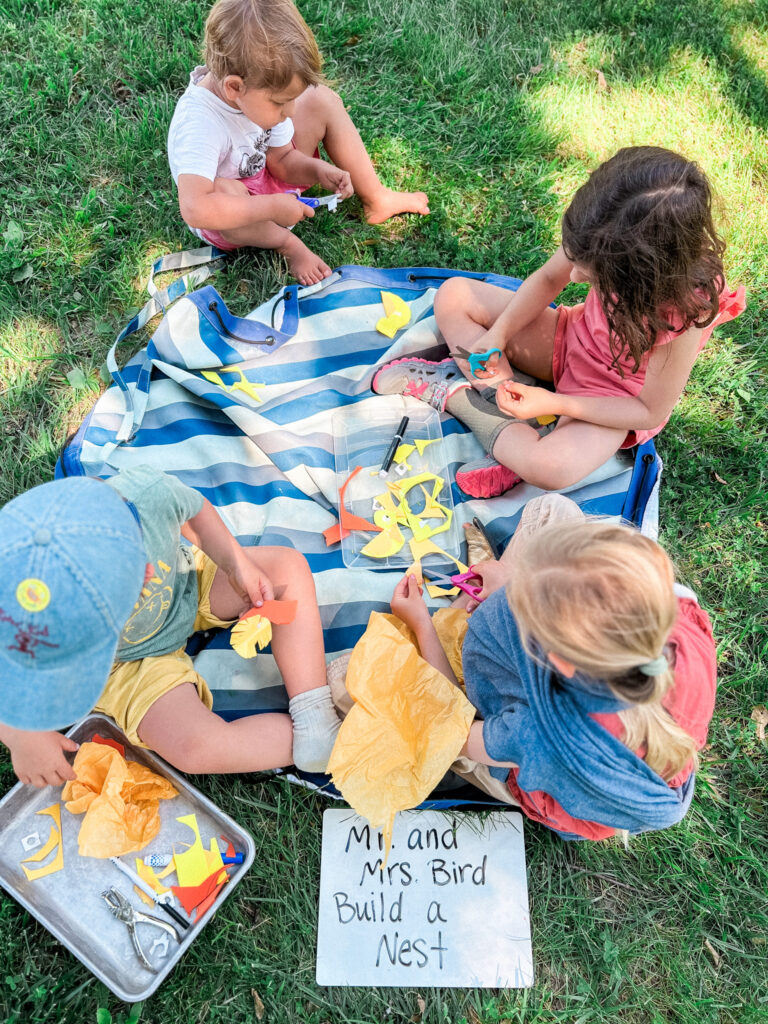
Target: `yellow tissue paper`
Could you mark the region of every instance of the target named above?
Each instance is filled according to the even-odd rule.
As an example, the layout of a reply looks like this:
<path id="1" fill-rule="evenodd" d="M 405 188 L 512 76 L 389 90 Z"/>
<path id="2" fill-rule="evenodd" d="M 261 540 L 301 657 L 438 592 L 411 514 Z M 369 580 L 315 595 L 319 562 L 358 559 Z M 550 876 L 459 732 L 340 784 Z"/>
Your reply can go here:
<path id="1" fill-rule="evenodd" d="M 368 819 L 373 827 L 382 828 L 388 852 L 396 812 L 415 807 L 425 799 L 448 770 L 466 741 L 475 711 L 460 689 L 424 660 L 410 638 L 411 632 L 395 617 L 373 612 L 365 633 L 353 650 L 346 677 L 346 688 L 355 703 L 343 722 L 327 768 L 341 794 L 357 813 Z"/>

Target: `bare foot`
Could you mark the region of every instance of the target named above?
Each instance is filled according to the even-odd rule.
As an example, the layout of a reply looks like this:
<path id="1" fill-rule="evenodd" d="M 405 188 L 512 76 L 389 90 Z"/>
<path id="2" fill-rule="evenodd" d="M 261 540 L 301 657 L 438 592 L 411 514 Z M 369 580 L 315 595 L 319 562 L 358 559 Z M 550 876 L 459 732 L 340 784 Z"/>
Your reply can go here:
<path id="1" fill-rule="evenodd" d="M 314 253 L 298 238 L 291 234 L 286 242 L 278 248 L 279 252 L 287 258 L 290 272 L 300 284 L 307 286 L 317 283 L 331 275 L 331 269 L 319 256 Z"/>
<path id="2" fill-rule="evenodd" d="M 405 213 L 430 214 L 428 196 L 422 192 L 397 192 L 387 188 L 383 188 L 368 201 L 363 202 L 365 217 L 369 224 L 379 224 L 398 214 Z"/>

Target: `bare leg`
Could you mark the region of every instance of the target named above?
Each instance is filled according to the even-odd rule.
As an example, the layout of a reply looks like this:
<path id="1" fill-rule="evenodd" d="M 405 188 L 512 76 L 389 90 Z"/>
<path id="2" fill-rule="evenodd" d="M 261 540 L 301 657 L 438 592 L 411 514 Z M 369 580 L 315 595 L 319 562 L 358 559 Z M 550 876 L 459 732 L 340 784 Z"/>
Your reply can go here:
<path id="1" fill-rule="evenodd" d="M 467 360 L 456 356 L 456 349 L 463 348 L 471 352 L 483 352 L 487 346 L 483 343 L 486 333 L 509 303 L 512 294 L 504 288 L 457 276 L 448 280 L 440 287 L 435 298 L 434 309 L 438 326 L 461 370 L 479 391 L 514 377 L 511 365 L 523 372 L 543 380 L 551 381 L 554 340 L 558 314 L 556 310 L 548 307 L 531 323 L 508 339 L 505 352 L 495 364 L 489 364 L 495 371 L 479 381 L 471 374 Z"/>
<path id="2" fill-rule="evenodd" d="M 512 423 L 499 434 L 491 454 L 500 463 L 519 475 L 522 479 L 545 490 L 559 490 L 574 484 L 599 467 L 619 449 L 627 434 L 624 428 L 611 428 L 562 417 L 554 430 L 542 437 L 533 428 L 522 422 Z"/>
<path id="3" fill-rule="evenodd" d="M 331 270 L 325 262 L 288 229 L 272 221 L 264 221 L 249 226 L 218 232 L 227 242 L 238 247 L 247 246 L 276 250 L 286 258 L 291 273 L 302 285 L 310 285 L 318 282 L 331 275 Z M 246 187 L 239 180 L 217 178 L 214 183 L 215 190 L 228 194 L 249 195 Z"/>
<path id="4" fill-rule="evenodd" d="M 182 683 L 156 701 L 141 721 L 138 730 L 141 741 L 180 770 L 189 773 L 218 773 L 260 771 L 292 764 L 292 726 L 290 716 L 283 714 L 254 715 L 229 723 L 207 709 L 200 699 L 193 683 Z"/>
<path id="5" fill-rule="evenodd" d="M 327 86 L 308 87 L 297 99 L 293 118 L 295 129 L 294 141 L 298 149 L 311 157 L 320 141 L 335 165 L 350 173 L 354 189 L 363 204 L 367 221 L 372 224 L 378 224 L 400 213 L 415 213 L 424 215 L 429 213 L 428 198 L 424 192 L 398 192 L 384 187 L 378 177 L 362 140 L 340 97 Z"/>
<path id="6" fill-rule="evenodd" d="M 312 575 L 305 558 L 293 549 L 281 547 L 256 547 L 247 549 L 248 556 L 268 575 L 281 599 L 297 601 L 297 613 L 292 623 L 273 627 L 272 650 L 290 698 L 326 684 L 326 672 L 322 628 Z M 225 573 L 218 569 L 210 593 L 211 612 L 217 617 L 226 620 L 238 618 L 243 606 L 242 598 L 233 590 Z"/>

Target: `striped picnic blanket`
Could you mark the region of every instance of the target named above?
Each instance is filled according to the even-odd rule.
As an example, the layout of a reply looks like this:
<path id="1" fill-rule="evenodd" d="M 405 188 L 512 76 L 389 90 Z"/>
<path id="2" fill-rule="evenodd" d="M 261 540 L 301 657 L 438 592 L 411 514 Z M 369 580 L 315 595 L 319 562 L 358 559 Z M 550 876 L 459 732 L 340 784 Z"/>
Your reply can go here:
<path id="1" fill-rule="evenodd" d="M 208 285 L 192 293 L 199 309 L 213 311 L 195 321 L 189 308 L 174 318 L 172 305 L 147 347 L 135 355 L 122 371 L 121 386 L 112 385 L 100 398 L 60 460 L 56 473 L 107 476 L 122 468 L 144 463 L 171 473 L 207 497 L 242 544 L 289 545 L 305 554 L 314 573 L 328 659 L 350 650 L 364 630 L 372 610 L 386 610 L 400 572 L 344 568 L 339 545 L 327 548 L 322 533 L 337 520 L 338 489 L 334 461 L 333 412 L 345 405 L 385 412 L 395 420 L 419 403 L 413 398 L 374 396 L 369 387 L 375 366 L 415 352 L 446 356 L 431 311 L 436 288 L 456 272 L 432 268 L 378 269 L 344 265 L 319 286 L 286 288 L 243 319 L 232 316 L 218 293 Z M 193 640 L 197 668 L 214 691 L 215 709 L 227 718 L 285 706 L 285 695 L 274 660 L 268 652 L 246 662 L 230 649 L 226 634 Z M 586 511 L 623 516 L 655 533 L 660 463 L 651 442 L 635 452 L 621 452 L 569 493 Z M 540 492 L 526 483 L 493 500 L 468 500 L 454 484 L 453 496 L 458 523 L 480 517 L 492 537 L 502 543 L 512 534 L 524 503 Z M 474 437 L 453 416 L 442 416 L 444 455 L 453 480 L 460 465 L 483 454 Z M 391 341 L 374 329 L 382 314 L 381 289 L 393 292 L 410 305 L 412 322 Z M 515 290 L 520 281 L 495 275 L 466 274 Z M 221 384 L 202 375 L 226 367 Z M 239 378 L 254 388 L 232 390 L 230 384 Z M 262 345 L 240 340 L 247 337 L 274 339 Z M 175 296 L 173 288 L 164 293 L 164 305 Z M 130 431 L 125 426 L 131 408 L 135 410 Z"/>

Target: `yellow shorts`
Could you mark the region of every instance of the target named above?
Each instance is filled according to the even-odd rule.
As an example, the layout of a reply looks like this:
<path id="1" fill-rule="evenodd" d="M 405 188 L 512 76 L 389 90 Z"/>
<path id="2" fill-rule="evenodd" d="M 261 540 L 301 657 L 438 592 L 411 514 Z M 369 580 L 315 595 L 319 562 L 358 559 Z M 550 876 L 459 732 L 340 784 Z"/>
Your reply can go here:
<path id="1" fill-rule="evenodd" d="M 201 700 L 208 709 L 212 709 L 212 694 L 206 682 L 195 670 L 191 659 L 182 648 L 174 652 L 132 661 L 119 661 L 114 663 L 105 687 L 94 710 L 111 716 L 132 744 L 142 747 L 146 746 L 139 738 L 137 730 L 143 718 L 153 704 L 162 696 L 183 683 L 194 683 Z M 230 625 L 232 621 L 222 621 L 212 614 L 210 606 L 210 591 L 218 567 L 200 549 L 194 549 L 194 555 L 198 586 L 198 609 L 193 628 L 195 632 L 211 628 Z"/>

